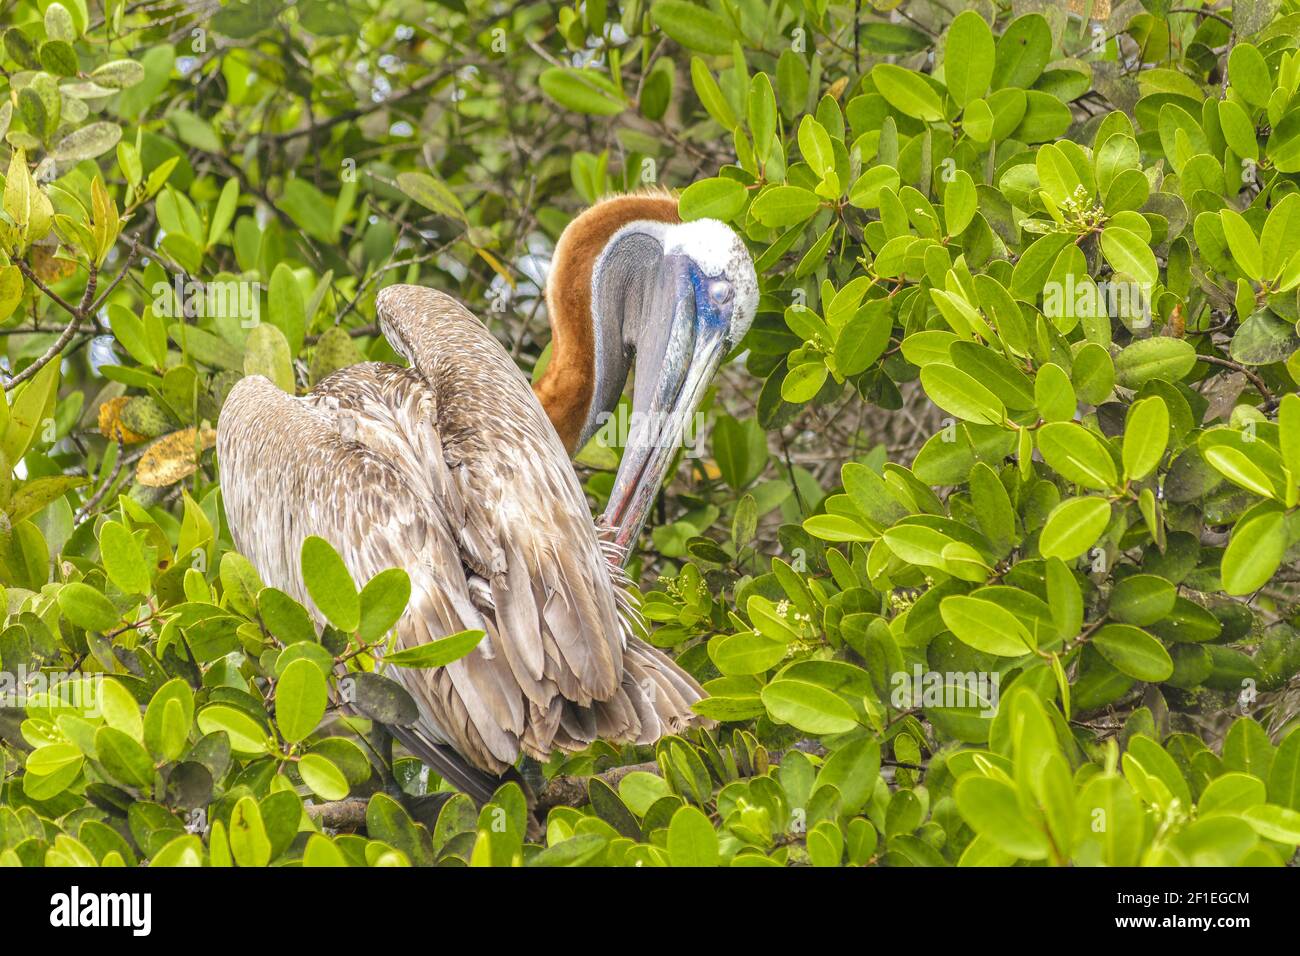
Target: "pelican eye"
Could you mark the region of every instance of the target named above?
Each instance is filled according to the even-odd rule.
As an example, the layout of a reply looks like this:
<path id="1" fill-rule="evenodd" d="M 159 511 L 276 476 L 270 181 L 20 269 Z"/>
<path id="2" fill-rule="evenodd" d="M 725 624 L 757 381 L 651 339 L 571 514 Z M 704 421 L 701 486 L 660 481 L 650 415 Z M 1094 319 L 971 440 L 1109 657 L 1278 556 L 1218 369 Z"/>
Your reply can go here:
<path id="1" fill-rule="evenodd" d="M 733 296 L 733 289 L 730 283 L 722 280 L 718 280 L 710 283 L 708 290 L 708 294 L 712 302 L 720 306 L 730 302 Z"/>

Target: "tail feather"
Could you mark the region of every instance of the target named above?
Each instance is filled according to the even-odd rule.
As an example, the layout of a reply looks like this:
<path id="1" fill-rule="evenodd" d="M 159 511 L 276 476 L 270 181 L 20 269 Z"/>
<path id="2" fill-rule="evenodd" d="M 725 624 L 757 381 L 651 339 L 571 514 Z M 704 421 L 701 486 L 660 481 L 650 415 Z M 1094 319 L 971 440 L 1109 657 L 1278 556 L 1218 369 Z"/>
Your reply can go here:
<path id="1" fill-rule="evenodd" d="M 505 778 L 497 777 L 476 768 L 448 746 L 434 743 L 413 728 L 387 725 L 393 737 L 414 756 L 459 790 L 469 796 L 480 806 L 489 801 Z"/>

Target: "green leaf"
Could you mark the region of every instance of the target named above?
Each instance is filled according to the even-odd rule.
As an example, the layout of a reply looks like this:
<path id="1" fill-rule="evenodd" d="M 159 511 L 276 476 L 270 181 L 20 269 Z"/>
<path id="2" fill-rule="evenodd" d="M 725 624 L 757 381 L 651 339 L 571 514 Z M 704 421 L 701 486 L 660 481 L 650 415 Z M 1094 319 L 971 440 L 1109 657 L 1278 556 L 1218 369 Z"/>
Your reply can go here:
<path id="1" fill-rule="evenodd" d="M 1277 749 L 1268 776 L 1267 786 L 1268 802 L 1295 810 L 1300 810 L 1300 736 L 1293 732 L 1283 738 Z"/>
<path id="2" fill-rule="evenodd" d="M 1218 114 L 1221 131 L 1229 147 L 1239 157 L 1253 161 L 1259 161 L 1259 148 L 1255 126 L 1244 109 L 1232 100 L 1225 99 L 1218 102 Z"/>
<path id="3" fill-rule="evenodd" d="M 750 211 L 756 220 L 765 226 L 785 227 L 801 223 L 812 217 L 822 203 L 821 198 L 811 191 L 798 186 L 781 185 L 765 188 L 752 203 Z"/>
<path id="4" fill-rule="evenodd" d="M 207 244 L 209 248 L 217 244 L 224 236 L 234 218 L 239 198 L 239 180 L 232 178 L 226 182 L 215 206 L 209 226 Z"/>
<path id="5" fill-rule="evenodd" d="M 1060 366 L 1053 363 L 1047 363 L 1039 368 L 1034 381 L 1034 404 L 1038 408 L 1040 416 L 1046 421 L 1071 421 L 1076 413 L 1078 401 L 1070 376 Z"/>
<path id="6" fill-rule="evenodd" d="M 114 89 L 123 89 L 137 84 L 143 81 L 145 77 L 145 69 L 143 65 L 133 60 L 127 59 L 121 59 L 104 63 L 89 73 L 90 79 L 98 86 Z"/>
<path id="7" fill-rule="evenodd" d="M 1276 491 L 1267 469 L 1260 465 L 1258 453 L 1252 454 L 1245 449 L 1251 446 L 1236 447 L 1226 444 L 1217 444 L 1201 448 L 1203 457 L 1214 469 L 1235 483 L 1258 495 L 1268 498 L 1275 497 Z"/>
<path id="8" fill-rule="evenodd" d="M 717 13 L 684 0 L 655 0 L 650 9 L 651 16 L 657 26 L 668 36 L 686 49 L 709 54 L 730 54 L 734 35 L 730 22 Z"/>
<path id="9" fill-rule="evenodd" d="M 127 734 L 112 727 L 103 726 L 96 731 L 94 740 L 97 759 L 112 778 L 120 784 L 141 789 L 152 787 L 154 778 L 154 769 L 152 760 L 142 744 Z"/>
<path id="10" fill-rule="evenodd" d="M 272 847 L 268 837 L 257 801 L 252 796 L 245 796 L 238 800 L 230 815 L 229 836 L 230 849 L 236 863 L 242 867 L 265 867 L 270 863 Z"/>
<path id="11" fill-rule="evenodd" d="M 1028 89 L 1034 85 L 1051 59 L 1053 40 L 1052 30 L 1045 17 L 1037 13 L 1030 13 L 1018 17 L 1007 26 L 997 41 L 995 51 L 995 68 L 991 83 L 993 89 L 1015 88 Z"/>
<path id="12" fill-rule="evenodd" d="M 1144 811 L 1128 782 L 1122 777 L 1112 774 L 1096 774 L 1087 782 L 1080 797 L 1079 806 L 1087 809 L 1091 819 L 1104 821 L 1105 825 L 1100 827 L 1088 827 L 1084 838 L 1100 843 L 1100 860 L 1109 866 L 1132 866 L 1137 864 L 1144 842 Z"/>
<path id="13" fill-rule="evenodd" d="M 880 204 L 880 194 L 883 189 L 896 193 L 900 182 L 898 171 L 891 166 L 877 165 L 863 172 L 850 188 L 848 198 L 851 205 L 863 209 L 871 209 L 878 208 Z"/>
<path id="14" fill-rule="evenodd" d="M 1053 422 L 1042 425 L 1037 434 L 1037 445 L 1046 463 L 1068 481 L 1090 488 L 1106 490 L 1118 485 L 1118 477 L 1114 462 L 1107 448 L 1092 432 L 1073 422 Z"/>
<path id="15" fill-rule="evenodd" d="M 942 409 L 962 419 L 980 424 L 1000 425 L 1005 418 L 1005 407 L 1000 399 L 973 377 L 952 366 L 935 363 L 922 367 L 920 375 L 922 386 L 930 399 Z"/>
<path id="16" fill-rule="evenodd" d="M 826 130 L 813 116 L 805 114 L 798 127 L 797 138 L 803 159 L 820 179 L 827 171 L 834 168 L 835 156 L 830 137 Z"/>
<path id="17" fill-rule="evenodd" d="M 308 867 L 347 867 L 347 860 L 343 854 L 329 838 L 318 834 L 314 834 L 309 837 L 303 853 L 302 865 Z"/>
<path id="18" fill-rule="evenodd" d="M 882 309 L 869 306 L 856 313 L 846 321 L 837 334 L 833 353 L 837 371 L 843 376 L 853 376 L 867 370 L 884 352 L 888 346 L 893 323 L 887 308 Z"/>
<path id="19" fill-rule="evenodd" d="M 143 734 L 143 724 L 138 701 L 124 686 L 115 679 L 106 677 L 100 680 L 98 691 L 98 703 L 104 722 L 109 726 L 126 734 L 136 740 L 141 739 Z"/>
<path id="20" fill-rule="evenodd" d="M 150 752 L 157 758 L 169 761 L 176 760 L 182 753 L 186 744 L 194 714 L 194 694 L 182 678 L 173 678 L 155 692 L 145 712 L 143 723 L 144 741 Z"/>
<path id="21" fill-rule="evenodd" d="M 79 68 L 79 63 L 76 52 L 72 45 L 64 40 L 51 40 L 42 44 L 39 50 L 39 58 L 44 71 L 62 77 L 71 77 L 77 75 Z"/>
<path id="22" fill-rule="evenodd" d="M 59 380 L 59 362 L 49 362 L 20 388 L 14 396 L 9 396 L 8 424 L 0 438 L 0 451 L 3 455 L 3 460 L 14 467 L 28 451 L 57 395 Z M 9 191 L 6 186 L 5 210 L 9 209 L 8 197 Z M 11 173 L 9 183 L 16 177 Z"/>
<path id="23" fill-rule="evenodd" d="M 1018 657 L 1031 652 L 1036 646 L 1035 640 L 1016 616 L 992 601 L 961 595 L 951 595 L 942 599 L 940 610 L 944 624 L 962 642 L 980 651 L 998 656 Z"/>
<path id="24" fill-rule="evenodd" d="M 1265 277 L 1272 280 L 1278 279 L 1286 267 L 1300 252 L 1300 194 L 1292 192 L 1274 205 L 1266 218 L 1261 237 L 1261 244 L 1263 251 Z"/>
<path id="25" fill-rule="evenodd" d="M 413 199 L 422 206 L 439 215 L 467 223 L 467 216 L 459 199 L 446 184 L 430 175 L 422 172 L 406 172 L 398 174 L 397 183 L 402 192 Z M 585 84 L 592 82 L 588 76 L 576 82 L 586 90 Z M 550 94 L 547 85 L 543 82 L 543 90 Z M 543 79 L 550 73 L 554 71 L 549 71 L 543 74 Z M 568 71 L 561 71 L 568 75 Z"/>
<path id="26" fill-rule="evenodd" d="M 79 476 L 63 475 L 52 475 L 24 482 L 13 495 L 5 509 L 11 524 L 19 522 L 40 513 L 52 502 L 64 496 L 67 492 L 88 484 L 88 479 Z"/>
<path id="27" fill-rule="evenodd" d="M 373 642 L 385 634 L 395 626 L 405 610 L 410 598 L 411 588 L 409 576 L 405 570 L 398 568 L 391 568 L 377 574 L 364 586 L 359 596 L 360 619 L 356 631 L 357 639 L 363 643 Z"/>
<path id="28" fill-rule="evenodd" d="M 1004 781 L 988 777 L 969 775 L 959 780 L 954 791 L 957 807 L 962 816 L 978 834 L 1014 857 L 1027 860 L 1040 860 L 1048 857 L 1049 845 L 1045 831 L 1034 825 L 1021 808 L 1015 789 Z"/>
<path id="29" fill-rule="evenodd" d="M 759 594 L 749 596 L 746 606 L 746 610 L 755 627 L 769 639 L 785 644 L 798 639 L 797 627 L 791 624 L 787 619 L 785 612 L 778 610 L 776 604 Z"/>
<path id="30" fill-rule="evenodd" d="M 243 615 L 251 617 L 256 615 L 258 594 L 264 586 L 251 563 L 236 552 L 230 551 L 222 555 L 219 572 L 224 597 L 231 607 Z"/>
<path id="31" fill-rule="evenodd" d="M 1297 337 L 1295 323 L 1283 320 L 1266 306 L 1255 311 L 1239 325 L 1231 340 L 1230 353 L 1233 360 L 1244 365 L 1269 365 L 1286 360 L 1300 348 L 1300 337 Z"/>
<path id="32" fill-rule="evenodd" d="M 782 661 L 790 651 L 786 641 L 776 640 L 757 632 L 742 632 L 721 638 L 716 644 L 710 643 L 710 656 L 720 672 L 726 676 L 746 675 L 763 673 Z"/>
<path id="33" fill-rule="evenodd" d="M 1264 276 L 1262 249 L 1253 229 L 1239 213 L 1230 209 L 1222 209 L 1219 213 L 1225 238 L 1235 262 L 1248 277 L 1259 282 Z"/>
<path id="34" fill-rule="evenodd" d="M 777 120 L 777 108 L 774 90 L 767 74 L 760 72 L 754 76 L 751 82 L 746 100 L 746 113 L 753 140 L 755 154 L 760 164 L 767 164 L 773 147 Z"/>
<path id="35" fill-rule="evenodd" d="M 1125 478 L 1129 480 L 1142 480 L 1155 469 L 1164 453 L 1169 435 L 1169 418 L 1168 409 L 1161 397 L 1152 395 L 1135 403 L 1129 408 L 1123 441 L 1122 455 Z"/>
<path id="36" fill-rule="evenodd" d="M 871 541 L 876 536 L 867 528 L 859 522 L 846 516 L 829 514 L 812 516 L 804 520 L 803 527 L 808 533 L 821 540 L 834 541 Z"/>
<path id="37" fill-rule="evenodd" d="M 761 698 L 770 715 L 775 719 L 810 734 L 820 735 L 846 732 L 859 725 L 851 707 L 837 694 L 818 685 L 799 680 L 781 678 L 768 683 L 761 692 Z"/>
<path id="38" fill-rule="evenodd" d="M 335 202 L 306 180 L 294 177 L 286 183 L 278 204 L 308 236 L 324 243 L 337 243 L 337 230 L 334 224 L 334 214 Z"/>
<path id="39" fill-rule="evenodd" d="M 36 776 L 48 776 L 72 766 L 80 767 L 83 757 L 81 751 L 71 743 L 51 743 L 39 746 L 29 754 L 24 765 L 27 773 Z"/>
<path id="40" fill-rule="evenodd" d="M 1265 802 L 1265 784 L 1258 778 L 1247 773 L 1229 772 L 1212 780 L 1205 788 L 1198 801 L 1197 810 L 1198 816 L 1202 818 L 1221 813 L 1237 814 L 1248 808 Z"/>
<path id="41" fill-rule="evenodd" d="M 1300 843 L 1300 811 L 1268 804 L 1262 804 L 1249 808 L 1240 815 L 1261 837 L 1293 847 Z"/>
<path id="42" fill-rule="evenodd" d="M 1173 611 L 1177 598 L 1177 590 L 1171 582 L 1157 575 L 1149 574 L 1133 574 L 1116 582 L 1112 590 L 1109 609 L 1110 616 L 1124 623 L 1140 626 L 1156 624 L 1169 615 Z"/>
<path id="43" fill-rule="evenodd" d="M 950 24 L 944 46 L 943 66 L 945 84 L 958 105 L 964 108 L 970 101 L 985 96 L 994 72 L 995 46 L 991 29 L 979 13 L 968 9 L 958 14 Z"/>
<path id="44" fill-rule="evenodd" d="M 50 155 L 58 162 L 70 164 L 96 158 L 113 150 L 121 139 L 123 129 L 116 123 L 103 121 L 91 123 L 74 130 L 58 142 L 50 151 Z"/>
<path id="45" fill-rule="evenodd" d="M 723 94 L 707 65 L 697 56 L 692 56 L 690 66 L 692 81 L 696 94 L 710 116 L 728 131 L 735 130 L 739 123 L 731 104 Z"/>
<path id="46" fill-rule="evenodd" d="M 537 82 L 544 94 L 566 109 L 581 114 L 606 117 L 621 114 L 629 106 L 618 89 L 606 76 L 591 69 L 578 69 L 567 67 L 552 67 L 541 74 Z M 434 211 L 464 220 L 464 213 L 458 201 L 448 201 L 451 195 L 441 183 L 436 195 L 428 190 L 428 183 L 424 183 L 419 189 L 424 198 L 414 194 L 403 186 L 403 190 Z M 432 177 L 419 173 L 400 174 L 409 177 L 421 177 L 434 183 Z M 426 199 L 432 200 L 433 206 Z"/>
<path id="47" fill-rule="evenodd" d="M 704 218 L 717 219 L 724 222 L 732 220 L 744 209 L 748 194 L 744 185 L 735 180 L 717 177 L 696 181 L 683 191 L 679 200 L 679 211 L 684 222 Z"/>
<path id="48" fill-rule="evenodd" d="M 236 754 L 247 755 L 258 755 L 267 752 L 268 734 L 255 720 L 243 711 L 226 704 L 211 704 L 199 712 L 197 721 L 200 731 L 205 734 L 224 732 L 229 737 L 231 750 Z"/>
<path id="49" fill-rule="evenodd" d="M 798 404 L 809 401 L 819 393 L 828 376 L 828 369 L 824 362 L 820 360 L 805 362 L 790 369 L 782 383 L 781 395 L 784 400 L 793 404 Z"/>
<path id="50" fill-rule="evenodd" d="M 1284 513 L 1279 509 L 1273 508 L 1247 516 L 1235 526 L 1222 558 L 1221 577 L 1224 591 L 1231 595 L 1243 595 L 1252 593 L 1270 580 L 1283 560 L 1289 541 Z"/>
<path id="51" fill-rule="evenodd" d="M 877 784 L 881 762 L 880 745 L 875 739 L 865 738 L 850 743 L 835 750 L 829 755 L 818 773 L 812 792 L 828 786 L 835 787 L 840 794 L 842 808 L 847 813 L 858 813 L 871 797 Z"/>
<path id="52" fill-rule="evenodd" d="M 1111 624 L 1103 627 L 1092 636 L 1091 643 L 1119 671 L 1136 679 L 1151 682 L 1163 681 L 1173 674 L 1173 662 L 1168 652 L 1161 643 L 1139 628 L 1125 624 Z"/>
<path id="53" fill-rule="evenodd" d="M 667 844 L 669 859 L 674 867 L 715 867 L 719 865 L 720 857 L 718 836 L 707 816 L 698 808 L 691 806 L 682 806 L 675 812 L 668 827 Z"/>
<path id="54" fill-rule="evenodd" d="M 74 625 L 93 631 L 108 631 L 121 623 L 121 616 L 110 600 L 103 594 L 90 586 L 80 582 L 72 582 L 64 585 L 59 589 L 57 598 L 59 607 L 64 616 Z"/>
<path id="55" fill-rule="evenodd" d="M 311 753 L 301 756 L 297 766 L 304 783 L 318 796 L 325 800 L 340 800 L 346 797 L 350 790 L 346 777 L 333 762 L 318 754 Z"/>
<path id="56" fill-rule="evenodd" d="M 1056 506 L 1050 514 L 1039 536 L 1039 551 L 1045 557 L 1070 561 L 1089 550 L 1110 522 L 1111 512 L 1110 502 L 1098 497 L 1069 498 Z"/>
<path id="57" fill-rule="evenodd" d="M 281 262 L 273 270 L 268 291 L 268 322 L 282 332 L 288 346 L 287 350 L 293 355 L 301 353 L 309 320 L 305 298 L 294 272 L 287 264 Z M 286 375 L 276 364 L 279 377 L 266 376 L 292 395 L 294 380 L 291 367 Z M 252 335 L 250 335 L 249 349 L 253 348 Z"/>
<path id="58" fill-rule="evenodd" d="M 872 68 L 871 78 L 880 93 L 893 108 L 906 115 L 927 122 L 938 122 L 944 119 L 943 107 L 938 94 L 917 72 L 890 63 L 878 63 Z"/>
<path id="59" fill-rule="evenodd" d="M 1256 46 L 1242 41 L 1232 46 L 1228 56 L 1228 77 L 1234 91 L 1240 94 L 1245 101 L 1255 107 L 1261 107 L 1267 104 L 1273 91 L 1273 83 L 1270 70 L 1263 56 Z"/>
<path id="60" fill-rule="evenodd" d="M 1103 230 L 1101 237 L 1101 249 L 1107 260 L 1115 271 L 1129 276 L 1151 288 L 1158 280 L 1159 272 L 1155 257 L 1148 242 L 1139 235 L 1124 227 L 1107 225 Z"/>
<path id="61" fill-rule="evenodd" d="M 344 562 L 328 541 L 316 536 L 310 536 L 303 541 L 301 551 L 301 564 L 304 583 L 312 600 L 333 626 L 346 633 L 357 631 L 360 619 L 360 602 L 354 582 Z"/>
<path id="62" fill-rule="evenodd" d="M 1121 351 L 1114 362 L 1119 384 L 1126 388 L 1137 389 L 1148 382 L 1158 378 L 1175 384 L 1191 371 L 1196 362 L 1196 354 L 1192 345 L 1184 340 L 1162 336 L 1134 341 Z"/>
<path id="63" fill-rule="evenodd" d="M 316 629 L 304 607 L 284 593 L 274 588 L 264 588 L 257 594 L 257 610 L 268 630 L 283 643 L 289 644 L 301 641 L 312 642 L 316 641 Z"/>
<path id="64" fill-rule="evenodd" d="M 1300 395 L 1290 393 L 1282 397 L 1277 413 L 1278 441 L 1284 467 L 1290 471 L 1293 481 L 1300 481 Z"/>
<path id="65" fill-rule="evenodd" d="M 383 659 L 385 663 L 408 668 L 427 668 L 444 666 L 469 654 L 485 636 L 485 632 L 480 630 L 466 630 L 414 647 L 404 649 L 385 655 Z"/>
<path id="66" fill-rule="evenodd" d="M 742 420 L 723 414 L 717 416 L 711 438 L 713 454 L 724 481 L 734 490 L 739 490 L 748 486 L 761 474 L 768 461 L 766 433 L 752 417 Z"/>
<path id="67" fill-rule="evenodd" d="M 291 743 L 296 743 L 306 738 L 316 729 L 324 715 L 328 702 L 328 690 L 324 675 L 316 664 L 304 658 L 300 658 L 291 662 L 284 670 L 277 681 L 275 694 L 276 722 L 284 739 Z"/>
<path id="68" fill-rule="evenodd" d="M 290 345 L 279 328 L 267 322 L 258 324 L 248 336 L 243 365 L 245 375 L 261 375 L 268 379 L 280 389 L 291 395 L 295 392 L 295 383 Z"/>
<path id="69" fill-rule="evenodd" d="M 1285 114 L 1280 122 L 1272 128 L 1265 147 L 1266 154 L 1272 161 L 1277 170 L 1287 173 L 1300 172 L 1300 110 L 1291 110 Z"/>
<path id="70" fill-rule="evenodd" d="M 944 188 L 943 210 L 947 236 L 958 236 L 967 228 L 977 212 L 978 198 L 974 181 L 968 172 L 958 169 Z"/>

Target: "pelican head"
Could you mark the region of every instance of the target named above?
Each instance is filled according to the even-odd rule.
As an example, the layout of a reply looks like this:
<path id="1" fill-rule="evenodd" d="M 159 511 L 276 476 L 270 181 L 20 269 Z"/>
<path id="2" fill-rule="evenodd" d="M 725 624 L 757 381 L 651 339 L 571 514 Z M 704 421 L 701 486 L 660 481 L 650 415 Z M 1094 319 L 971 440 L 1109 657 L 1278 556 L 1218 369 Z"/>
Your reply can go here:
<path id="1" fill-rule="evenodd" d="M 538 383 L 537 393 L 571 452 L 581 447 L 617 406 L 629 374 L 633 375 L 632 413 L 623 454 L 604 519 L 614 531 L 614 541 L 625 554 L 639 534 L 660 485 L 719 365 L 747 333 L 758 305 L 758 286 L 752 259 L 736 232 L 711 218 L 679 223 L 675 197 L 654 194 L 617 197 L 599 204 L 573 221 L 559 241 L 547 290 L 554 340 L 551 369 Z"/>

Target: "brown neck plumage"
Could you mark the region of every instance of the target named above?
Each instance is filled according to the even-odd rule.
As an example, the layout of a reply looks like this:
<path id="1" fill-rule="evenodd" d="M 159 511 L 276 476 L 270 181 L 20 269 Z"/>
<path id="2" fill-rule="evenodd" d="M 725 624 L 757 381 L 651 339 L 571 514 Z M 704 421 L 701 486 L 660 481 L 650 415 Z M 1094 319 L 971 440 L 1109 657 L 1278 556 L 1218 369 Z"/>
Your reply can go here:
<path id="1" fill-rule="evenodd" d="M 546 288 L 548 310 L 552 333 L 552 351 L 548 366 L 533 390 L 570 454 L 574 454 L 595 393 L 595 333 L 592 310 L 592 280 L 595 263 L 613 234 L 632 221 L 645 220 L 674 223 L 679 221 L 677 198 L 667 193 L 649 193 L 618 196 L 601 201 L 574 219 L 563 232 L 555 249 Z"/>

